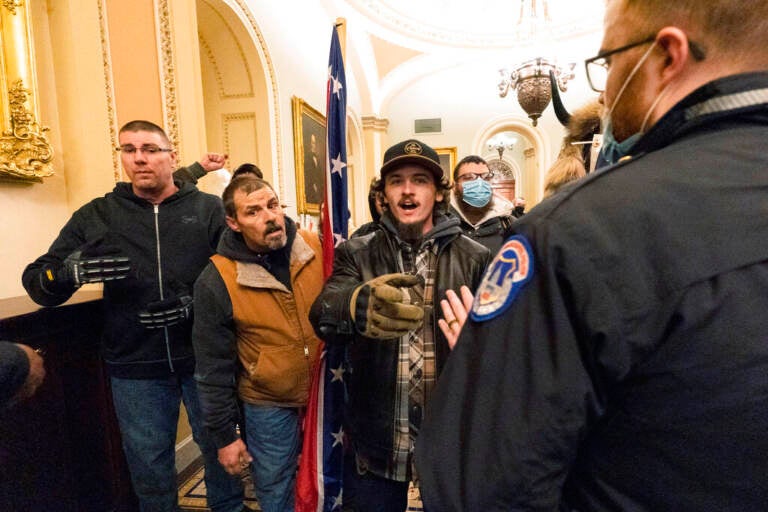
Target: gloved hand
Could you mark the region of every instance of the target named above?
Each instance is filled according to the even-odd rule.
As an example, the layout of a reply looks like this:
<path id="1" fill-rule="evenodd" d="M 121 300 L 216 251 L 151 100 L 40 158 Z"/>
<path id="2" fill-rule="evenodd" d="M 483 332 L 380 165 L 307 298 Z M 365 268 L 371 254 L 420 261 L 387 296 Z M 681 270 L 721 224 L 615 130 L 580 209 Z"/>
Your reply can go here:
<path id="1" fill-rule="evenodd" d="M 86 283 L 101 282 L 126 278 L 131 269 L 131 260 L 126 256 L 122 255 L 117 247 L 96 243 L 84 245 L 72 253 L 58 266 L 49 266 L 45 268 L 41 277 L 44 288 L 55 293 L 71 292 Z"/>
<path id="2" fill-rule="evenodd" d="M 422 282 L 422 277 L 415 275 L 394 273 L 380 276 L 372 279 L 355 289 L 350 300 L 350 311 L 357 330 L 364 336 L 379 339 L 387 339 L 396 338 L 404 335 L 411 330 L 418 328 L 422 321 L 424 314 L 423 307 L 403 303 L 404 293 L 397 287 L 412 287 Z"/>
<path id="3" fill-rule="evenodd" d="M 139 313 L 139 320 L 142 325 L 149 329 L 157 329 L 170 326 L 186 320 L 192 317 L 193 298 L 189 294 L 149 303 L 146 310 Z"/>

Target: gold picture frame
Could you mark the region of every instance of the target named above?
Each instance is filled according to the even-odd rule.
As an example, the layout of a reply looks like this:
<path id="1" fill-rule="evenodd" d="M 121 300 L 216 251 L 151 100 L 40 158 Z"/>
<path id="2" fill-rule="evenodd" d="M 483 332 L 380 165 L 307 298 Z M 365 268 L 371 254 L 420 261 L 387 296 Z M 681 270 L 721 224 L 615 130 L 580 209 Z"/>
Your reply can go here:
<path id="1" fill-rule="evenodd" d="M 32 35 L 31 28 L 29 2 L 4 1 L 0 9 L 0 60 L 4 69 L 0 76 L 0 181 L 21 182 L 43 182 L 42 178 L 53 175 L 53 149 L 45 134 L 48 128 L 39 124 L 39 109 Z"/>
<path id="2" fill-rule="evenodd" d="M 324 192 L 326 160 L 326 134 L 327 126 L 325 116 L 301 99 L 294 96 L 292 100 L 293 128 L 297 198 L 297 212 L 318 215 Z"/>
<path id="3" fill-rule="evenodd" d="M 449 181 L 452 182 L 452 173 L 457 161 L 457 147 L 441 147 L 437 148 L 434 148 L 438 155 L 441 167 L 443 167 L 444 175 Z"/>

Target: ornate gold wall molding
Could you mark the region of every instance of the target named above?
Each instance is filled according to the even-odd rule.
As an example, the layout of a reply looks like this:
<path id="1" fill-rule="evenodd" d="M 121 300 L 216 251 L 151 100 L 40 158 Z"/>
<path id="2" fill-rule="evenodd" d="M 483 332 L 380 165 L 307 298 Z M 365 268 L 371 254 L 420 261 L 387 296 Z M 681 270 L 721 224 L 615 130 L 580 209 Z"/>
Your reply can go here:
<path id="1" fill-rule="evenodd" d="M 156 8 L 158 23 L 158 32 L 160 47 L 160 68 L 159 72 L 162 85 L 162 93 L 165 118 L 165 130 L 171 142 L 177 151 L 179 161 L 183 161 L 179 146 L 180 137 L 179 130 L 176 87 L 176 74 L 177 70 L 175 62 L 170 6 L 168 0 L 156 0 Z"/>
<path id="2" fill-rule="evenodd" d="M 35 77 L 33 40 L 30 29 L 29 5 L 21 0 L 3 0 L 0 12 L 0 38 L 2 42 L 2 60 L 3 68 L 0 72 L 0 86 L 2 97 L 0 108 L 2 127 L 2 134 L 0 138 L 0 180 L 28 182 L 42 182 L 42 178 L 53 174 L 52 162 L 53 150 L 44 133 L 49 129 L 38 124 L 39 108 L 37 100 L 37 86 Z"/>
<path id="3" fill-rule="evenodd" d="M 230 139 L 230 124 L 235 121 L 252 121 L 255 128 L 256 117 L 254 113 L 246 112 L 241 113 L 231 113 L 222 115 L 222 120 L 224 144 L 224 151 L 228 154 L 232 155 L 232 147 Z"/>
<path id="4" fill-rule="evenodd" d="M 22 0 L 3 0 L 2 2 L 2 6 L 7 9 L 14 15 L 16 14 L 16 7 L 20 7 L 24 6 Z"/>
<path id="5" fill-rule="evenodd" d="M 250 66 L 244 49 L 235 31 L 226 18 L 222 16 L 219 10 L 206 3 L 211 12 L 217 17 L 220 25 L 226 27 L 227 34 L 225 39 L 231 42 L 231 44 L 237 56 L 242 64 L 239 68 L 244 76 L 239 77 L 236 84 L 226 82 L 223 75 L 222 69 L 217 60 L 216 54 L 210 46 L 203 35 L 202 31 L 198 31 L 199 44 L 212 66 L 218 87 L 219 99 L 231 99 L 250 98 L 254 97 L 254 81 L 252 75 Z M 235 86 L 245 89 L 245 92 L 227 92 L 227 88 L 231 89 Z M 231 65 L 225 62 L 224 66 Z M 217 38 L 222 38 L 220 34 Z"/>
<path id="6" fill-rule="evenodd" d="M 98 1 L 98 12 L 103 63 L 105 84 L 105 93 L 107 101 L 108 117 L 110 125 L 110 131 L 111 147 L 115 148 L 119 145 L 115 95 L 113 88 L 114 79 L 112 69 L 112 62 L 109 42 L 105 0 Z M 121 181 L 121 168 L 119 155 L 117 151 L 112 152 L 113 168 L 113 176 L 116 183 Z"/>

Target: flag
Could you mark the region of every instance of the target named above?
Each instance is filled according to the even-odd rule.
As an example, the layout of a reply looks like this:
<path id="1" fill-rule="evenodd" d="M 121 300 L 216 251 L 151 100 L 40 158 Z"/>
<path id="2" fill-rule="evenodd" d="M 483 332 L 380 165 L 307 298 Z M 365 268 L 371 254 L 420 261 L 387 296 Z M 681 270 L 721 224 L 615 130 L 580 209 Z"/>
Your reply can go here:
<path id="1" fill-rule="evenodd" d="M 329 60 L 329 74 L 327 84 L 326 118 L 327 122 L 327 150 L 325 198 L 321 212 L 322 222 L 324 274 L 326 278 L 331 274 L 335 246 L 347 239 L 347 235 L 349 216 L 346 159 L 346 87 L 343 63 L 337 30 L 334 25 Z"/>
<path id="2" fill-rule="evenodd" d="M 297 478 L 295 512 L 328 512 L 341 510 L 342 500 L 343 439 L 342 414 L 344 395 L 344 348 L 333 345 L 321 346 L 321 357 L 314 370 L 307 409 L 304 421 L 303 443 Z M 325 196 L 321 210 L 321 227 L 323 238 L 323 267 L 325 279 L 331 274 L 335 246 L 347 239 L 347 227 L 349 218 L 346 159 L 346 86 L 342 55 L 337 31 L 334 25 L 330 49 L 326 107 L 327 133 Z"/>

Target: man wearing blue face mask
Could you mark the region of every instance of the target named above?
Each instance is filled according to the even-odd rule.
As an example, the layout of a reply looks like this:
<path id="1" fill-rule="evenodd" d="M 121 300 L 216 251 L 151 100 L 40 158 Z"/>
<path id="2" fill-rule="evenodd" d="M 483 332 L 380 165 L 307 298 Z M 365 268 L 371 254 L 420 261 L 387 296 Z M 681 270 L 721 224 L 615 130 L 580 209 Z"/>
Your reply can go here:
<path id="1" fill-rule="evenodd" d="M 453 170 L 453 191 L 450 202 L 450 212 L 460 219 L 464 234 L 487 247 L 495 254 L 501 246 L 504 240 L 506 232 L 514 220 L 512 213 L 514 206 L 510 201 L 494 194 L 490 182 L 493 176 L 485 160 L 475 155 L 469 155 L 461 160 Z"/>

